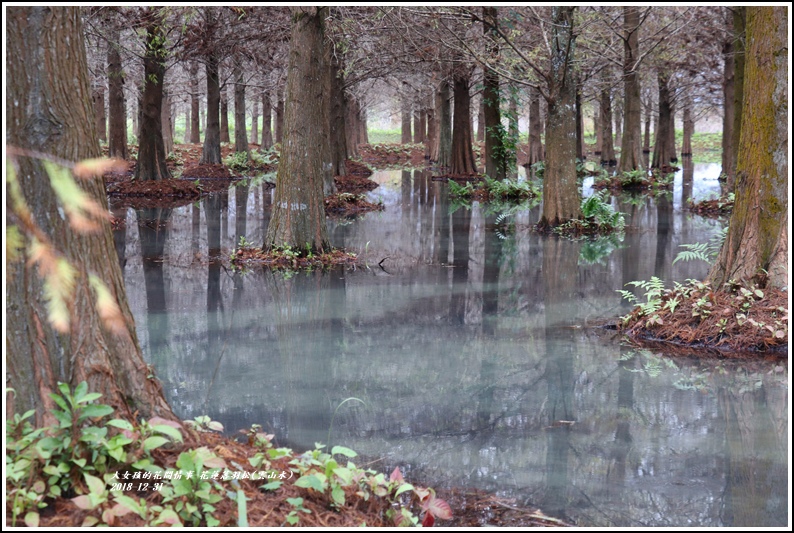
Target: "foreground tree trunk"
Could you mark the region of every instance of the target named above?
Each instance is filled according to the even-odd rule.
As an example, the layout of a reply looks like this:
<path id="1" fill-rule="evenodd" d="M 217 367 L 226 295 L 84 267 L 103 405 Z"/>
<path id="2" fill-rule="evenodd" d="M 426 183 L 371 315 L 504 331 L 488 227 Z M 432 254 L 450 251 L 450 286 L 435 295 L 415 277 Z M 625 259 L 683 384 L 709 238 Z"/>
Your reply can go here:
<path id="1" fill-rule="evenodd" d="M 437 152 L 433 157 L 439 167 L 449 167 L 451 163 L 452 129 L 452 118 L 450 102 L 450 88 L 448 80 L 445 78 L 440 81 L 435 97 L 436 114 L 438 118 L 438 125 L 437 129 L 438 135 Z"/>
<path id="2" fill-rule="evenodd" d="M 498 74 L 486 65 L 484 65 L 483 97 L 484 153 L 485 174 L 491 178 L 500 181 L 506 178 L 505 152 L 500 110 L 500 91 Z M 492 61 L 498 61 L 499 49 L 496 39 L 498 38 L 497 13 L 497 7 L 483 7 L 483 32 L 488 37 L 486 53 Z"/>
<path id="3" fill-rule="evenodd" d="M 235 67 L 234 74 L 235 82 L 234 91 L 235 111 L 234 115 L 235 123 L 235 152 L 245 152 L 250 160 L 250 155 L 248 145 L 245 111 L 245 87 L 243 70 L 239 65 Z"/>
<path id="4" fill-rule="evenodd" d="M 786 7 L 746 7 L 747 50 L 744 81 L 746 93 L 753 96 L 744 100 L 741 137 L 737 166 L 736 198 L 727 236 L 715 265 L 708 277 L 715 288 L 721 288 L 728 280 L 752 281 L 777 287 L 788 286 L 787 230 L 788 215 L 788 28 Z"/>
<path id="5" fill-rule="evenodd" d="M 73 387 L 86 380 L 90 390 L 104 394 L 99 401 L 115 408 L 117 417 L 132 419 L 135 412 L 147 419 L 155 415 L 176 419 L 164 398 L 162 388 L 143 359 L 129 306 L 109 224 L 102 220 L 98 232 L 78 233 L 58 214 L 59 204 L 40 159 L 19 156 L 17 177 L 34 219 L 76 270 L 68 332 L 58 332 L 49 321 L 42 280 L 24 252 L 18 260 L 7 262 L 6 335 L 7 386 L 15 389 L 15 394 L 7 396 L 7 410 L 22 413 L 35 408 L 37 425 L 54 422 L 51 412 L 56 406 L 48 394 L 57 391 L 57 382 L 66 382 Z M 80 11 L 75 7 L 7 7 L 7 141 L 10 146 L 51 154 L 55 158 L 73 161 L 99 157 L 100 153 L 91 109 L 87 67 Z M 96 275 L 110 291 L 120 308 L 121 322 L 116 332 L 110 331 L 103 322 L 88 274 Z M 94 200 L 107 209 L 106 196 L 101 176 L 80 181 L 81 186 Z"/>
<path id="6" fill-rule="evenodd" d="M 109 157 L 114 158 L 127 159 L 128 155 L 127 142 L 127 120 L 125 103 L 123 91 L 124 75 L 119 49 L 119 41 L 120 33 L 118 29 L 114 27 L 108 44 L 107 59 L 109 132 L 108 141 Z"/>
<path id="7" fill-rule="evenodd" d="M 301 253 L 321 253 L 329 250 L 323 190 L 325 168 L 330 169 L 329 126 L 327 100 L 323 95 L 327 73 L 323 20 L 328 7 L 292 7 L 292 30 L 290 44 L 284 123 L 284 137 L 278 169 L 272 214 L 264 244 L 266 250 L 286 245 Z"/>
<path id="8" fill-rule="evenodd" d="M 210 50 L 205 59 L 205 63 L 207 90 L 207 115 L 205 131 L 205 138 L 200 163 L 205 164 L 221 164 L 220 109 L 219 60 L 215 52 Z M 211 9 L 207 9 L 207 18 L 211 17 Z"/>
<path id="9" fill-rule="evenodd" d="M 330 143 L 332 169 L 330 173 L 331 177 L 336 176 L 347 176 L 346 161 L 348 157 L 348 152 L 346 128 L 347 102 L 343 81 L 343 70 L 336 54 L 331 52 L 328 78 L 329 90 L 325 93 L 329 99 Z M 333 188 L 333 183 L 325 185 L 326 189 Z"/>
<path id="10" fill-rule="evenodd" d="M 143 16 L 146 21 L 146 28 L 144 64 L 144 89 L 141 101 L 142 107 L 139 141 L 139 150 L 135 175 L 135 179 L 143 181 L 161 180 L 171 178 L 166 163 L 166 154 L 163 134 L 162 113 L 166 50 L 163 23 L 156 10 L 152 8 L 144 12 Z"/>
<path id="11" fill-rule="evenodd" d="M 224 85 L 221 89 L 220 96 L 220 143 L 230 143 L 229 124 L 228 99 L 228 85 Z"/>
<path id="12" fill-rule="evenodd" d="M 618 169 L 621 173 L 645 167 L 642 151 L 641 124 L 642 117 L 641 112 L 639 65 L 640 54 L 639 45 L 639 27 L 640 23 L 639 8 L 635 6 L 626 6 L 624 10 L 624 91 L 625 95 L 624 100 L 623 133 L 621 147 L 621 157 Z"/>
<path id="13" fill-rule="evenodd" d="M 454 105 L 450 173 L 455 174 L 473 174 L 477 172 L 473 153 L 470 111 L 470 97 L 469 92 L 470 72 L 457 72 L 454 77 L 453 91 Z"/>
<path id="14" fill-rule="evenodd" d="M 552 11 L 553 23 L 551 65 L 549 83 L 548 118 L 546 130 L 546 147 L 545 170 L 543 182 L 543 208 L 538 226 L 543 229 L 560 225 L 570 220 L 581 218 L 581 196 L 577 178 L 576 165 L 577 140 L 576 135 L 576 88 L 573 61 L 575 47 L 574 16 L 575 7 L 559 7 L 555 6 Z"/>

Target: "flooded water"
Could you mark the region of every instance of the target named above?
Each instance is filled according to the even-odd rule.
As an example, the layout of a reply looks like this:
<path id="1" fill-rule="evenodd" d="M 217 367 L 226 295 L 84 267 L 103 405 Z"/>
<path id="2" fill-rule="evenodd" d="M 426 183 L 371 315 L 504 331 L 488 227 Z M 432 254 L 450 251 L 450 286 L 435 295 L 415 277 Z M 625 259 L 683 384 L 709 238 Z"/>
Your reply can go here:
<path id="1" fill-rule="evenodd" d="M 357 269 L 286 273 L 257 268 L 244 273 L 229 270 L 207 256 L 227 255 L 240 238 L 260 245 L 269 219 L 270 191 L 247 186 L 178 210 L 127 210 L 127 229 L 116 233 L 128 294 L 146 357 L 156 367 L 172 406 L 185 419 L 207 414 L 232 433 L 257 423 L 276 435 L 277 443 L 300 451 L 318 442 L 348 445 L 383 472 L 401 466 L 406 479 L 436 487 L 476 487 L 541 507 L 545 513 L 586 526 L 785 526 L 788 521 L 788 375 L 785 362 L 702 362 L 629 349 L 613 333 L 592 326 L 630 309 L 616 291 L 629 282 L 657 276 L 667 283 L 706 276 L 706 263 L 673 262 L 681 244 L 705 242 L 720 231 L 721 223 L 682 211 L 686 199 L 718 194 L 715 170 L 700 166 L 678 176 L 672 198 L 621 197 L 613 204 L 628 215 L 629 227 L 622 238 L 573 242 L 533 234 L 528 227 L 539 219 L 538 207 L 527 206 L 506 217 L 483 205 L 457 206 L 448 198 L 447 187 L 420 170 L 379 172 L 372 177 L 382 185 L 369 195 L 384 202 L 385 210 L 353 220 L 329 222 L 332 244 L 360 254 L 364 261 Z"/>

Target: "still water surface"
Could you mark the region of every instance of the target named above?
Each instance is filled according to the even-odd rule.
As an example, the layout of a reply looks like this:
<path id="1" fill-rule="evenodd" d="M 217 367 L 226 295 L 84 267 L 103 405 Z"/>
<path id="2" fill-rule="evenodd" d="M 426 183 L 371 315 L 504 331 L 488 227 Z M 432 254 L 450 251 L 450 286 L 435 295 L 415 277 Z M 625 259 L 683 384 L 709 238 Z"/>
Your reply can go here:
<path id="1" fill-rule="evenodd" d="M 544 512 L 584 526 L 785 526 L 788 521 L 788 374 L 785 363 L 702 362 L 629 349 L 610 333 L 591 326 L 629 310 L 616 291 L 630 281 L 659 277 L 667 283 L 706 276 L 708 265 L 673 261 L 682 244 L 709 241 L 722 224 L 683 211 L 686 199 L 718 194 L 717 169 L 699 165 L 678 176 L 672 198 L 616 198 L 613 205 L 628 215 L 626 235 L 597 243 L 565 241 L 533 234 L 528 227 L 540 218 L 537 205 L 501 218 L 484 205 L 457 206 L 448 199 L 447 187 L 420 170 L 378 172 L 372 177 L 382 185 L 369 195 L 384 202 L 385 210 L 350 221 L 330 221 L 332 244 L 359 253 L 364 261 L 357 269 L 288 274 L 257 268 L 245 273 L 231 271 L 207 257 L 228 254 L 240 237 L 260 245 L 269 219 L 271 192 L 243 185 L 196 205 L 170 210 L 127 210 L 127 228 L 116 233 L 128 294 L 146 356 L 154 364 L 177 413 L 186 419 L 205 414 L 223 423 L 230 433 L 257 423 L 276 435 L 278 444 L 300 450 L 321 442 L 352 447 L 383 472 L 400 466 L 407 479 L 437 487 L 476 487 L 543 508 Z"/>

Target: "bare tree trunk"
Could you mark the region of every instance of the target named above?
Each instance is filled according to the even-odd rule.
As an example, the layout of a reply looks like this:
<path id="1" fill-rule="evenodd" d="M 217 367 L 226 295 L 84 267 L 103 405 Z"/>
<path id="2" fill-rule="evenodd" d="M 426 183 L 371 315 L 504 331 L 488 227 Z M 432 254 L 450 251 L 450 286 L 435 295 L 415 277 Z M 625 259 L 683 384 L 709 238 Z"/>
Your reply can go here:
<path id="1" fill-rule="evenodd" d="M 675 155 L 674 147 L 671 153 L 670 139 L 673 117 L 671 111 L 669 84 L 668 74 L 664 72 L 660 72 L 658 76 L 658 87 L 659 93 L 658 100 L 659 110 L 653 156 L 651 164 L 651 168 L 661 168 L 669 165 Z"/>
<path id="2" fill-rule="evenodd" d="M 643 154 L 650 154 L 650 134 L 652 118 L 652 106 L 648 105 L 645 109 L 644 133 L 643 140 Z"/>
<path id="3" fill-rule="evenodd" d="M 455 174 L 473 174 L 477 172 L 473 154 L 470 112 L 469 84 L 470 80 L 470 72 L 457 72 L 454 77 L 454 87 L 453 91 L 454 105 L 450 173 Z"/>
<path id="4" fill-rule="evenodd" d="M 449 167 L 451 163 L 452 129 L 452 118 L 450 102 L 450 88 L 448 80 L 445 78 L 439 83 L 435 98 L 436 113 L 438 117 L 438 152 L 435 158 L 439 167 Z"/>
<path id="5" fill-rule="evenodd" d="M 114 26 L 108 45 L 107 57 L 108 91 L 109 136 L 108 141 L 109 157 L 114 158 L 127 159 L 128 155 L 127 142 L 127 117 L 123 90 L 124 76 L 119 49 L 119 41 L 120 33 L 118 28 Z"/>
<path id="6" fill-rule="evenodd" d="M 329 127 L 327 99 L 323 97 L 328 71 L 324 39 L 323 16 L 328 7 L 291 7 L 292 23 L 286 93 L 285 128 L 271 217 L 264 245 L 266 249 L 287 245 L 300 253 L 320 253 L 330 250 L 327 232 L 323 190 L 325 169 L 330 168 Z"/>
<path id="7" fill-rule="evenodd" d="M 101 402 L 115 407 L 115 417 L 131 420 L 136 415 L 149 419 L 156 416 L 176 419 L 165 399 L 162 388 L 142 356 L 129 306 L 109 222 L 100 218 L 98 231 L 88 233 L 75 230 L 59 212 L 60 206 L 41 161 L 30 157 L 20 157 L 8 164 L 18 164 L 17 178 L 34 222 L 76 270 L 66 332 L 57 331 L 50 321 L 42 280 L 30 260 L 27 248 L 16 261 L 9 257 L 7 264 L 6 325 L 10 334 L 6 336 L 7 387 L 14 388 L 15 394 L 7 394 L 7 412 L 23 413 L 34 408 L 36 425 L 55 423 L 52 412 L 56 406 L 50 397 L 61 381 L 73 387 L 86 380 L 90 391 L 102 394 Z M 7 99 L 19 105 L 6 105 L 7 142 L 10 146 L 51 154 L 54 158 L 75 161 L 99 157 L 100 153 L 93 115 L 80 10 L 76 7 L 12 7 L 6 10 L 7 52 Z M 120 320 L 112 332 L 99 314 L 103 310 L 97 301 L 89 275 L 93 275 L 107 287 L 120 308 Z M 81 189 L 107 210 L 107 200 L 101 176 L 94 176 L 80 181 Z M 7 223 L 19 223 L 9 209 Z"/>
<path id="8" fill-rule="evenodd" d="M 622 146 L 622 142 L 623 134 L 622 136 L 623 114 L 623 103 L 621 99 L 613 100 L 613 102 L 614 130 L 614 146 Z"/>
<path id="9" fill-rule="evenodd" d="M 716 263 L 708 277 L 715 289 L 723 289 L 723 285 L 730 280 L 741 282 L 755 281 L 761 286 L 784 287 L 788 285 L 788 263 L 787 240 L 788 212 L 788 20 L 786 6 L 761 7 L 747 6 L 746 14 L 747 50 L 744 75 L 745 91 L 753 97 L 744 99 L 741 137 L 737 166 L 736 196 L 728 233 Z"/>
<path id="10" fill-rule="evenodd" d="M 262 130 L 262 140 L 260 148 L 263 151 L 267 150 L 272 147 L 273 143 L 272 128 L 272 106 L 269 91 L 264 91 L 262 99 L 262 115 L 263 119 Z"/>
<path id="11" fill-rule="evenodd" d="M 279 89 L 277 96 L 277 100 L 275 122 L 275 143 L 282 143 L 283 139 L 284 123 L 284 97 L 283 90 Z"/>
<path id="12" fill-rule="evenodd" d="M 425 160 L 432 160 L 432 155 L 437 152 L 438 135 L 437 130 L 437 121 L 434 108 L 426 108 L 427 128 L 427 138 L 425 144 Z"/>
<path id="13" fill-rule="evenodd" d="M 163 23 L 153 11 L 149 10 L 146 14 L 147 19 L 146 32 L 146 53 L 144 57 L 144 89 L 142 99 L 142 117 L 140 125 L 139 150 L 135 175 L 135 179 L 143 181 L 169 179 L 170 173 L 166 164 L 166 155 L 163 134 L 162 114 L 165 67 L 163 61 L 165 54 Z"/>
<path id="14" fill-rule="evenodd" d="M 683 121 L 683 135 L 681 152 L 682 156 L 692 156 L 692 139 L 695 129 L 695 123 L 692 117 L 690 104 L 687 102 L 684 108 Z"/>
<path id="15" fill-rule="evenodd" d="M 100 79 L 101 80 L 96 80 L 92 93 L 92 97 L 94 114 L 94 119 L 96 123 L 96 127 L 98 132 L 99 140 L 105 142 L 107 141 L 107 128 L 106 124 L 107 119 L 105 111 L 105 92 L 104 81 Z"/>
<path id="16" fill-rule="evenodd" d="M 196 61 L 191 61 L 189 69 L 191 93 L 190 98 L 191 119 L 190 126 L 190 143 L 198 144 L 200 141 L 200 120 L 199 101 L 198 64 Z"/>
<path id="17" fill-rule="evenodd" d="M 476 138 L 477 142 L 485 142 L 485 98 L 481 93 L 478 108 L 477 120 L 478 128 L 477 126 Z"/>
<path id="18" fill-rule="evenodd" d="M 252 100 L 252 119 L 251 138 L 251 142 L 255 144 L 259 144 L 259 131 L 258 127 L 259 115 L 259 99 L 254 97 Z"/>
<path id="19" fill-rule="evenodd" d="M 220 92 L 220 143 L 230 143 L 229 124 L 228 99 L 228 84 L 224 84 Z"/>
<path id="20" fill-rule="evenodd" d="M 601 165 L 611 166 L 615 166 L 617 163 L 613 141 L 612 120 L 612 101 L 610 89 L 607 87 L 601 90 L 600 101 L 601 124 L 602 130 L 602 140 Z"/>
<path id="21" fill-rule="evenodd" d="M 735 109 L 731 140 L 733 169 L 738 162 L 738 154 L 743 120 L 744 106 L 744 88 L 746 51 L 746 6 L 735 6 L 733 10 L 733 26 L 736 37 L 734 44 L 734 109 Z M 727 190 L 734 191 L 737 174 L 735 171 L 728 174 L 727 185 Z"/>
<path id="22" fill-rule="evenodd" d="M 367 111 L 365 107 L 360 107 L 359 118 L 359 124 L 360 128 L 359 137 L 360 143 L 365 144 L 369 143 L 368 137 L 367 120 Z"/>
<path id="23" fill-rule="evenodd" d="M 354 158 L 359 156 L 358 145 L 362 143 L 361 137 L 360 116 L 360 107 L 357 99 L 348 99 L 348 103 L 345 109 L 345 129 L 347 150 L 349 158 Z"/>
<path id="24" fill-rule="evenodd" d="M 412 142 L 411 119 L 411 103 L 408 97 L 408 84 L 403 82 L 402 88 L 403 86 L 401 98 L 402 102 L 401 107 L 401 144 L 409 144 Z"/>
<path id="25" fill-rule="evenodd" d="M 623 172 L 644 168 L 644 159 L 642 155 L 640 82 L 639 73 L 639 27 L 640 23 L 639 8 L 635 6 L 624 7 L 624 122 L 620 161 L 618 171 Z"/>
<path id="26" fill-rule="evenodd" d="M 540 95 L 538 89 L 533 86 L 530 90 L 529 117 L 528 158 L 527 165 L 530 166 L 544 159 L 543 148 L 541 137 L 543 125 L 540 108 Z"/>
<path id="27" fill-rule="evenodd" d="M 245 152 L 250 160 L 247 134 L 245 110 L 245 87 L 243 71 L 242 67 L 238 63 L 235 67 L 233 75 L 235 80 L 234 93 L 234 99 L 235 109 L 234 113 L 235 127 L 235 152 Z"/>
<path id="28" fill-rule="evenodd" d="M 551 70 L 548 105 L 548 118 L 546 132 L 546 148 L 545 169 L 543 183 L 543 207 L 538 226 L 543 229 L 557 226 L 571 220 L 581 218 L 581 196 L 576 173 L 576 114 L 575 109 L 576 91 L 576 80 L 573 67 L 575 46 L 574 19 L 575 6 L 560 7 L 556 6 L 552 10 L 553 24 Z"/>
<path id="29" fill-rule="evenodd" d="M 206 58 L 207 100 L 207 124 L 205 130 L 205 137 L 202 154 L 200 162 L 203 164 L 221 164 L 220 115 L 219 109 L 220 103 L 219 61 L 214 52 L 210 52 Z"/>
<path id="30" fill-rule="evenodd" d="M 337 54 L 331 53 L 330 58 L 328 77 L 328 89 L 325 93 L 329 99 L 329 114 L 331 169 L 331 176 L 347 176 L 346 163 L 348 152 L 346 126 L 347 105 L 343 79 L 343 70 L 338 58 Z M 332 184 L 326 184 L 328 190 Z"/>
<path id="31" fill-rule="evenodd" d="M 491 178 L 500 181 L 506 179 L 505 151 L 503 135 L 504 131 L 501 124 L 499 79 L 496 72 L 486 66 L 484 66 L 484 74 L 482 99 L 484 108 L 484 152 L 485 174 Z M 486 45 L 486 54 L 493 60 L 497 60 L 499 55 L 499 48 L 496 40 L 498 35 L 498 15 L 496 7 L 482 7 L 483 17 L 483 32 L 489 39 Z"/>
<path id="32" fill-rule="evenodd" d="M 172 118 L 171 109 L 171 100 L 170 96 L 164 89 L 163 94 L 163 102 L 161 108 L 161 124 L 163 135 L 163 143 L 166 156 L 173 151 L 174 142 L 173 139 Z"/>
<path id="33" fill-rule="evenodd" d="M 577 88 L 575 98 L 576 128 L 576 159 L 580 161 L 584 161 L 586 152 L 584 145 L 584 134 L 583 117 L 581 97 L 580 79 L 577 75 L 576 85 L 577 83 Z"/>

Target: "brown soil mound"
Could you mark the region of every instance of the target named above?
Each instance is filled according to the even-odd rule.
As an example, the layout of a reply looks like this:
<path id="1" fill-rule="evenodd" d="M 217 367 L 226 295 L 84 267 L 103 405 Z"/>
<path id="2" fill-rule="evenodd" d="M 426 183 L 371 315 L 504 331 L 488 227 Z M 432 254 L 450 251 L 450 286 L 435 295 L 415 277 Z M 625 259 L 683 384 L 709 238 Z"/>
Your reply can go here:
<path id="1" fill-rule="evenodd" d="M 439 494 L 448 502 L 453 510 L 453 518 L 442 524 L 447 527 L 463 527 L 467 528 L 478 527 L 565 527 L 572 525 L 561 520 L 547 516 L 537 508 L 529 508 L 517 506 L 513 500 L 503 498 L 478 490 L 468 490 L 454 489 L 447 493 L 439 490 Z"/>
<path id="2" fill-rule="evenodd" d="M 691 211 L 701 216 L 708 217 L 715 217 L 729 216 L 733 209 L 734 202 L 720 197 L 719 199 L 705 200 L 700 202 L 694 203 L 690 201 L 687 205 L 687 208 Z"/>
<path id="3" fill-rule="evenodd" d="M 372 175 L 372 170 L 368 166 L 363 163 L 356 161 L 351 160 L 347 159 L 345 163 L 347 172 L 350 175 L 368 177 Z"/>
<path id="4" fill-rule="evenodd" d="M 334 179 L 338 192 L 345 193 L 360 194 L 377 188 L 379 184 L 361 175 L 352 174 L 347 176 L 335 176 Z"/>
<path id="5" fill-rule="evenodd" d="M 383 211 L 385 207 L 381 204 L 375 204 L 366 200 L 363 196 L 349 193 L 341 193 L 325 197 L 325 209 L 327 215 L 332 215 L 351 216 L 373 211 Z"/>
<path id="6" fill-rule="evenodd" d="M 638 307 L 629 315 L 627 320 L 618 326 L 629 339 L 641 345 L 648 342 L 657 343 L 662 342 L 673 346 L 698 349 L 699 353 L 741 357 L 750 354 L 767 354 L 779 356 L 788 356 L 788 292 L 773 288 L 758 289 L 754 287 L 746 288 L 736 285 L 716 292 L 706 283 L 691 282 L 678 290 L 669 291 L 661 296 L 657 311 L 646 313 Z"/>
<path id="7" fill-rule="evenodd" d="M 298 255 L 298 252 L 286 252 L 282 250 L 277 250 L 270 252 L 264 252 L 261 248 L 251 247 L 245 247 L 234 250 L 231 262 L 234 267 L 247 267 L 258 265 L 288 269 L 299 269 L 315 267 L 328 267 L 338 265 L 355 264 L 357 260 L 356 256 L 340 250 L 333 250 L 327 253 L 308 256 L 304 255 Z"/>

